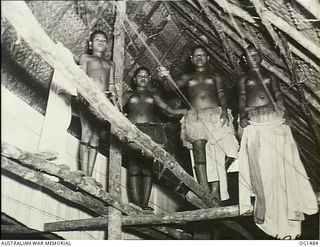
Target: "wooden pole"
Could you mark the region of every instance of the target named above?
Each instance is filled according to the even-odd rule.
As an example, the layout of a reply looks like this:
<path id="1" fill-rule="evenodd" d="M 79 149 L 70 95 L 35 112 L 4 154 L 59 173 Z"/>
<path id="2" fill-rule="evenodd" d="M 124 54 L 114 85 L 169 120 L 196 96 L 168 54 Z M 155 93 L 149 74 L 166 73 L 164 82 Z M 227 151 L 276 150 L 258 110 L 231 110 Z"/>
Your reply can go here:
<path id="1" fill-rule="evenodd" d="M 224 207 L 203 209 L 189 211 L 169 213 L 128 216 L 122 216 L 122 222 L 123 226 L 144 225 L 176 224 L 185 224 L 183 223 L 202 221 L 218 219 L 235 217 L 239 217 L 239 209 L 238 205 Z M 53 222 L 45 224 L 47 231 L 65 231 L 89 229 L 100 228 L 105 227 L 110 221 L 106 215 L 101 217 L 91 218 L 85 219 L 65 221 L 57 222 Z M 254 210 L 250 209 L 249 211 L 240 216 L 251 216 Z"/>
<path id="2" fill-rule="evenodd" d="M 113 60 L 115 64 L 115 84 L 117 92 L 119 102 L 121 105 L 122 91 L 122 85 L 125 61 L 124 47 L 125 43 L 125 33 L 122 24 L 124 21 L 124 16 L 126 13 L 126 0 L 120 1 L 115 2 L 116 18 L 114 26 L 114 33 Z M 121 200 L 121 178 L 122 156 L 121 151 L 120 144 L 119 140 L 115 137 L 111 136 L 110 150 L 109 161 L 109 175 L 108 180 L 109 190 L 109 194 Z M 107 227 L 108 231 L 108 240 L 117 240 L 121 239 L 122 231 L 122 227 L 121 218 L 122 216 L 120 211 L 111 206 L 108 209 L 108 219 L 109 223 Z M 113 128 L 112 124 L 110 128 Z"/>

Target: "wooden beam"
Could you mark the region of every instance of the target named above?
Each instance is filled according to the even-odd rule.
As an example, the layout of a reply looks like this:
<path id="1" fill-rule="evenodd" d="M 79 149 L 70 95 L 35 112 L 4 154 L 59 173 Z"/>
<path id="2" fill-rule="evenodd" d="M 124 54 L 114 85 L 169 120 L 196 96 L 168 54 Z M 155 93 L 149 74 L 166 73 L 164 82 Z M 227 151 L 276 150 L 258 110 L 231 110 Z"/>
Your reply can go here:
<path id="1" fill-rule="evenodd" d="M 136 212 L 134 209 L 130 208 L 128 204 L 125 204 L 119 201 L 115 197 L 111 196 L 100 187 L 92 184 L 93 178 L 81 177 L 85 175 L 80 171 L 69 171 L 65 165 L 58 165 L 52 162 L 36 157 L 32 153 L 26 152 L 16 147 L 6 143 L 2 141 L 1 148 L 1 155 L 11 159 L 15 159 L 24 164 L 26 164 L 38 170 L 44 171 L 49 174 L 57 177 L 65 181 L 92 195 L 97 197 L 107 203 L 118 209 L 122 212 L 128 214 Z"/>
<path id="2" fill-rule="evenodd" d="M 13 239 L 14 236 L 19 236 L 21 238 L 29 238 L 26 236 L 30 234 L 29 240 L 30 238 L 32 233 L 33 237 L 36 237 L 34 236 L 41 237 L 47 240 L 63 240 L 63 238 L 59 236 L 52 233 L 46 233 L 33 229 L 26 227 L 26 226 L 15 223 L 15 225 L 1 225 L 1 235 L 2 239 L 9 239 Z M 28 244 L 24 244 L 17 242 L 18 243 L 12 245 L 15 245 L 26 245 Z M 13 244 L 11 242 L 10 245 L 11 245 Z M 20 234 L 24 234 L 23 235 L 19 235 Z"/>
<path id="3" fill-rule="evenodd" d="M 298 57 L 304 61 L 309 65 L 311 66 L 319 72 L 320 72 L 320 66 L 309 57 L 303 52 L 298 49 L 290 43 L 288 43 L 289 49 Z"/>
<path id="4" fill-rule="evenodd" d="M 4 234 L 41 234 L 42 232 L 32 229 L 23 226 L 17 225 L 1 225 L 1 235 Z"/>
<path id="5" fill-rule="evenodd" d="M 215 0 L 215 3 L 219 5 L 225 12 L 228 12 L 243 19 L 244 20 L 254 25 L 256 25 L 256 22 L 249 13 L 244 10 L 240 7 L 225 0 Z"/>
<path id="6" fill-rule="evenodd" d="M 162 224 L 181 224 L 189 222 L 201 221 L 208 220 L 221 219 L 233 217 L 239 217 L 239 207 L 237 206 L 219 207 L 215 208 L 201 209 L 189 211 L 159 214 L 153 215 L 137 215 L 132 217 L 128 217 L 124 218 L 124 225 L 139 225 Z M 253 215 L 251 210 L 243 216 Z"/>
<path id="7" fill-rule="evenodd" d="M 306 63 L 311 65 L 318 71 L 320 71 L 320 66 L 316 63 L 309 57 L 299 50 L 294 46 L 290 43 L 288 45 L 291 51 L 296 55 L 306 62 Z M 229 27 L 229 26 L 233 26 L 232 22 L 226 18 L 224 17 L 223 19 L 226 24 L 223 25 L 224 28 L 226 33 L 231 37 L 232 37 L 232 33 L 235 34 Z M 254 44 L 252 36 L 246 31 L 240 30 L 241 31 L 245 34 L 246 38 L 252 43 Z M 216 12 L 220 13 L 220 9 L 219 11 L 210 1 L 211 8 Z M 239 43 L 239 41 L 236 42 L 239 44 L 243 47 L 243 41 Z"/>
<path id="8" fill-rule="evenodd" d="M 99 215 L 106 215 L 108 212 L 107 207 L 104 203 L 113 205 L 125 214 L 132 215 L 145 212 L 137 208 L 131 208 L 129 205 L 120 203 L 116 198 L 113 198 L 99 186 L 94 186 L 94 181 L 90 178 L 82 178 L 83 174 L 78 171 L 69 171 L 65 165 L 58 165 L 38 157 L 30 153 L 21 150 L 15 147 L 2 142 L 1 148 L 2 162 L 1 164 L 3 169 L 28 181 L 44 187 L 56 194 L 73 203 L 76 203 L 86 208 Z M 172 229 L 165 229 L 154 226 L 155 227 L 139 227 L 134 230 L 138 232 L 142 232 L 150 237 L 157 236 L 156 240 L 161 236 L 163 236 L 159 239 L 167 239 L 168 232 L 173 234 L 168 236 L 173 240 L 177 235 L 184 239 L 186 238 L 190 239 L 190 235 L 179 231 L 176 235 Z M 20 162 L 28 166 L 45 172 L 72 184 L 76 191 L 71 190 L 65 186 L 58 183 L 53 182 L 49 179 L 45 178 L 41 173 L 22 166 L 16 162 Z M 85 196 L 81 191 L 85 191 L 89 196 Z M 90 182 L 86 182 L 87 179 L 91 180 Z"/>
<path id="9" fill-rule="evenodd" d="M 37 185 L 47 189 L 55 194 L 60 197 L 77 204 L 88 209 L 93 212 L 103 215 L 106 215 L 108 212 L 106 206 L 106 204 L 98 200 L 91 197 L 85 195 L 80 192 L 76 192 L 63 185 L 58 182 L 53 181 L 37 171 L 24 167 L 20 165 L 16 162 L 2 156 L 1 159 L 1 168 L 5 171 L 18 176 L 24 179 Z"/>
<path id="10" fill-rule="evenodd" d="M 239 217 L 239 209 L 238 205 L 234 205 L 236 206 L 231 206 L 215 208 L 203 209 L 188 211 L 171 213 L 153 214 L 146 215 L 124 216 L 122 219 L 122 223 L 124 226 L 143 225 L 183 224 L 185 223 L 192 222 L 218 219 L 234 217 Z M 91 218 L 85 219 L 64 221 L 47 223 L 45 225 L 45 230 L 54 232 L 61 231 L 86 230 L 106 227 L 109 221 L 107 215 L 102 217 Z M 250 209 L 251 210 L 240 216 L 251 216 L 254 210 Z"/>
<path id="11" fill-rule="evenodd" d="M 294 0 L 297 2 L 306 9 L 310 13 L 319 20 L 320 18 L 320 6 L 319 1 L 309 0 Z"/>
<path id="12" fill-rule="evenodd" d="M 280 17 L 269 11 L 265 11 L 264 15 L 267 20 L 279 29 L 298 42 L 301 46 L 309 51 L 316 57 L 320 60 L 320 49 L 319 45 L 313 42 L 307 38 L 301 33 L 293 27 Z"/>
<path id="13" fill-rule="evenodd" d="M 92 87 L 93 83 L 92 79 L 87 76 L 85 72 L 74 63 L 72 53 L 62 46 L 57 46 L 43 31 L 39 24 L 29 9 L 24 2 L 6 1 L 2 3 L 4 17 L 12 24 L 21 36 L 30 46 L 35 52 L 41 56 L 56 69 L 59 70 L 66 80 L 73 84 L 81 95 L 88 101 L 92 108 L 96 110 L 95 113 L 100 119 L 108 120 L 114 127 L 114 134 L 121 139 L 125 139 L 133 143 L 138 149 L 142 149 L 145 155 L 153 157 L 160 162 L 178 178 L 202 200 L 209 206 L 217 206 L 218 204 L 213 196 L 209 194 L 180 166 L 173 156 L 168 153 L 156 143 L 152 141 L 150 137 L 140 131 L 120 112 L 106 99 L 104 94 L 97 89 Z M 37 36 L 32 34 L 37 32 Z"/>

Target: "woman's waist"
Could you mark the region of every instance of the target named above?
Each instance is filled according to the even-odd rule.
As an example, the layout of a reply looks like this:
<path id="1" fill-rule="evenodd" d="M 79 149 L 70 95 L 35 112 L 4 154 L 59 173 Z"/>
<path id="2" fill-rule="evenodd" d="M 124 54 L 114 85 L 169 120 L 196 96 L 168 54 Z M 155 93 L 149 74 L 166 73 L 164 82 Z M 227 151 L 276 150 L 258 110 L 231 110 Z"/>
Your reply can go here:
<path id="1" fill-rule="evenodd" d="M 277 104 L 266 104 L 268 105 L 257 106 L 251 107 L 246 109 L 248 113 L 248 118 L 253 121 L 258 122 L 263 122 L 270 121 L 278 119 L 282 119 L 282 116 L 283 118 L 285 108 L 281 105 Z"/>

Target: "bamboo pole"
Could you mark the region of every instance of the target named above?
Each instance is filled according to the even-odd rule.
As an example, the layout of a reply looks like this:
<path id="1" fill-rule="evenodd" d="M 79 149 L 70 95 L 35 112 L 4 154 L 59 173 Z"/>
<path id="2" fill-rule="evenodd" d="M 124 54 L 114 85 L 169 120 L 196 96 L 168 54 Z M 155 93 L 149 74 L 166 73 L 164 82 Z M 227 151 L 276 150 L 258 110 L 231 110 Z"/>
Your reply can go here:
<path id="1" fill-rule="evenodd" d="M 44 33 L 39 24 L 30 11 L 24 2 L 6 1 L 2 3 L 4 17 L 15 27 L 18 32 L 34 51 L 41 56 L 52 66 L 61 72 L 65 80 L 73 84 L 81 95 L 88 101 L 92 108 L 96 110 L 95 114 L 100 118 L 107 120 L 114 126 L 114 134 L 120 138 L 125 139 L 134 144 L 137 148 L 142 149 L 145 155 L 152 157 L 156 160 L 164 164 L 164 167 L 169 170 L 178 178 L 202 200 L 209 206 L 213 206 L 218 205 L 214 198 L 209 194 L 187 173 L 184 170 L 175 159 L 156 143 L 152 141 L 150 137 L 140 131 L 120 112 L 106 99 L 104 94 L 97 89 L 92 87 L 93 83 L 91 78 L 88 77 L 85 72 L 74 63 L 72 55 L 68 50 L 63 47 L 57 45 Z M 32 34 L 37 33 L 37 35 Z"/>

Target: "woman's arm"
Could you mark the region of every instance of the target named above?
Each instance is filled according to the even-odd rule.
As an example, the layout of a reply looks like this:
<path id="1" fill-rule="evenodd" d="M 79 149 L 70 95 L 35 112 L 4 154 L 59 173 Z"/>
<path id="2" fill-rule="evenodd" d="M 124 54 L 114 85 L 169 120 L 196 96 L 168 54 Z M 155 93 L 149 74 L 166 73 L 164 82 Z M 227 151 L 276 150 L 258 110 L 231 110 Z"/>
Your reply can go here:
<path id="1" fill-rule="evenodd" d="M 163 85 L 166 90 L 176 90 L 178 86 L 178 88 L 181 88 L 188 84 L 190 77 L 188 74 L 184 74 L 179 78 L 177 80 L 173 80 L 170 74 L 169 70 L 163 67 L 158 67 L 158 80 L 162 82 Z"/>
<path id="2" fill-rule="evenodd" d="M 160 109 L 162 109 L 167 116 L 183 116 L 187 111 L 187 109 L 185 108 L 175 109 L 171 107 L 166 103 L 163 100 L 158 94 L 154 94 L 153 96 L 156 104 Z"/>
<path id="3" fill-rule="evenodd" d="M 240 121 L 240 124 L 243 128 L 250 124 L 247 114 L 246 109 L 246 88 L 245 86 L 246 76 L 244 75 L 239 78 L 239 79 L 237 87 L 238 88 L 239 102 Z"/>
<path id="4" fill-rule="evenodd" d="M 222 125 L 227 124 L 228 127 L 229 125 L 229 118 L 227 112 L 227 98 L 224 91 L 224 88 L 222 80 L 220 76 L 216 74 L 214 78 L 215 78 L 217 90 L 219 102 L 220 108 L 221 106 L 222 111 L 220 119 L 222 120 Z"/>
<path id="5" fill-rule="evenodd" d="M 278 81 L 276 77 L 272 75 L 271 77 L 272 79 L 272 87 L 276 101 L 279 104 L 284 105 L 284 98 L 281 91 L 280 90 L 279 82 Z"/>
<path id="6" fill-rule="evenodd" d="M 131 91 L 127 91 L 123 93 L 122 98 L 122 107 L 124 107 L 127 103 L 129 99 L 133 92 Z"/>
<path id="7" fill-rule="evenodd" d="M 87 66 L 88 58 L 88 54 L 82 54 L 81 56 L 80 54 L 79 63 L 81 68 L 87 73 Z"/>
<path id="8" fill-rule="evenodd" d="M 110 66 L 111 64 L 110 68 L 109 81 L 107 86 L 108 90 L 109 91 L 113 93 L 116 99 L 117 97 L 117 93 L 115 85 L 115 63 L 112 61 L 110 61 Z"/>

